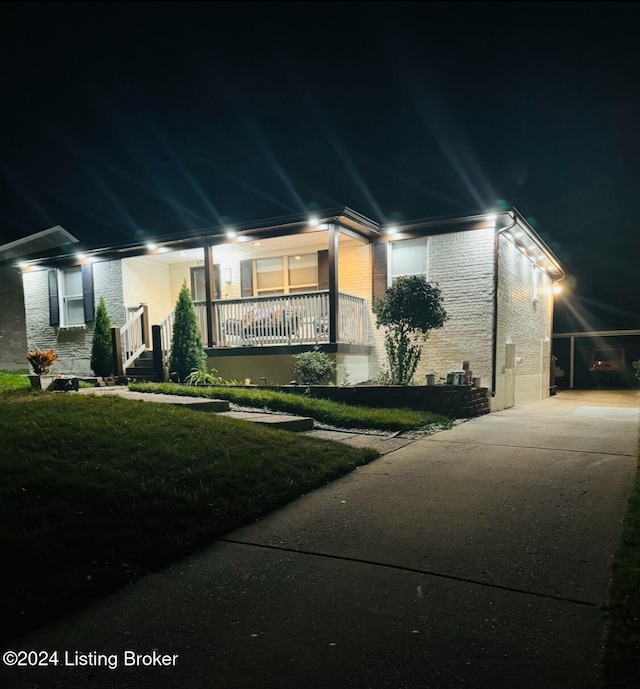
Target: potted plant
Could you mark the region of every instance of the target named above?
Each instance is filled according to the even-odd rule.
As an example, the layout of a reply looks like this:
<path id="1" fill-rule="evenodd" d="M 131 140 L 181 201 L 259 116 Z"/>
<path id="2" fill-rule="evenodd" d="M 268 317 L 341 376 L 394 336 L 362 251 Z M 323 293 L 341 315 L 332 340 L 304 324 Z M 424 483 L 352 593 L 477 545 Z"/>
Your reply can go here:
<path id="1" fill-rule="evenodd" d="M 27 358 L 33 370 L 35 375 L 28 376 L 30 380 L 32 388 L 37 389 L 49 389 L 53 384 L 55 379 L 55 375 L 50 375 L 50 367 L 58 357 L 52 350 L 44 351 L 37 349 L 33 352 L 28 352 Z"/>

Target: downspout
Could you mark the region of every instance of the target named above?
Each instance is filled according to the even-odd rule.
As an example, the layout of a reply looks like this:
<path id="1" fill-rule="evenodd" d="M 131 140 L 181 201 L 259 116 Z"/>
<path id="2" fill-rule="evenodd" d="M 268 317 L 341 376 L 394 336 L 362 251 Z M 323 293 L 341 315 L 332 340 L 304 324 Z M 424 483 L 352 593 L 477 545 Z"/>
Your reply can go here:
<path id="1" fill-rule="evenodd" d="M 514 228 L 517 224 L 517 217 L 514 212 L 512 224 L 501 228 L 495 232 L 494 251 L 494 279 L 493 302 L 493 321 L 492 344 L 492 366 L 491 389 L 491 398 L 495 397 L 496 393 L 497 371 L 497 330 L 498 308 L 498 294 L 499 278 L 498 274 L 499 268 L 499 241 L 501 233 Z"/>

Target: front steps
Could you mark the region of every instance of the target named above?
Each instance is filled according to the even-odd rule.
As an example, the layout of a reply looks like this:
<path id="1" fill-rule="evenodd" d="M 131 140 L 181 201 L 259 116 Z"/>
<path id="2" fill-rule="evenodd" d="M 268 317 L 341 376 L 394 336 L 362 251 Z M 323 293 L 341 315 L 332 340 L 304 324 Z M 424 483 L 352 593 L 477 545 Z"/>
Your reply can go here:
<path id="1" fill-rule="evenodd" d="M 134 362 L 133 366 L 127 367 L 125 374 L 127 378 L 134 379 L 137 381 L 154 381 L 153 355 L 153 351 L 149 350 L 145 350 L 141 354 Z"/>

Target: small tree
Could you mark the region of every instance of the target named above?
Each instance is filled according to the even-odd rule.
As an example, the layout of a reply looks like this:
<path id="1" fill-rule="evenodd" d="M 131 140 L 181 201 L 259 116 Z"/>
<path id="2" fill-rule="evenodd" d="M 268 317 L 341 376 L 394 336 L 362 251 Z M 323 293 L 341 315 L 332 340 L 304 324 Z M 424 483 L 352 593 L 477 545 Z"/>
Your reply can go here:
<path id="1" fill-rule="evenodd" d="M 184 280 L 175 308 L 171 354 L 170 359 L 170 371 L 176 373 L 179 381 L 185 381 L 189 374 L 194 370 L 198 371 L 205 370 L 206 362 L 206 354 L 203 348 L 201 334 L 198 325 L 196 313 L 186 281 Z"/>
<path id="2" fill-rule="evenodd" d="M 427 339 L 430 330 L 441 328 L 448 319 L 443 303 L 441 292 L 437 286 L 430 285 L 423 276 L 407 276 L 398 278 L 379 300 L 374 309 L 377 319 L 376 328 L 386 327 L 385 345 L 389 366 L 388 376 L 390 384 L 400 384 L 408 382 L 412 379 L 421 356 L 421 345 L 417 338 Z"/>
<path id="3" fill-rule="evenodd" d="M 105 302 L 103 297 L 101 297 L 97 306 L 93 335 L 90 364 L 93 371 L 96 376 L 111 376 L 113 373 L 113 360 L 111 331 L 112 325 L 107 311 Z"/>

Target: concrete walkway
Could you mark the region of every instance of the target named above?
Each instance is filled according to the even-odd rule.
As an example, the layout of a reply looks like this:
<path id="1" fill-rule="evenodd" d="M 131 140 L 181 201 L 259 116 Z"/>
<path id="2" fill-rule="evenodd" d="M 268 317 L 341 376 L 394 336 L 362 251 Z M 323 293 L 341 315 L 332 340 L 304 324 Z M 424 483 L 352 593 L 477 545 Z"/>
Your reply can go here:
<path id="1" fill-rule="evenodd" d="M 1 669 L 2 686 L 21 688 L 103 688 L 284 689 L 339 687 L 354 689 L 596 689 L 610 562 L 635 471 L 640 407 L 640 391 L 565 393 L 541 402 L 481 417 L 400 449 L 303 498 L 164 571 L 14 643 L 14 649 L 57 651 L 71 666 Z M 96 667 L 96 655 L 84 658 L 94 666 L 78 667 L 76 654 L 103 654 L 101 662 L 117 664 L 118 668 Z M 126 652 L 148 654 L 147 662 L 166 654 L 166 666 L 146 667 Z"/>

